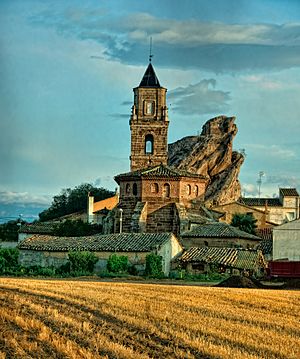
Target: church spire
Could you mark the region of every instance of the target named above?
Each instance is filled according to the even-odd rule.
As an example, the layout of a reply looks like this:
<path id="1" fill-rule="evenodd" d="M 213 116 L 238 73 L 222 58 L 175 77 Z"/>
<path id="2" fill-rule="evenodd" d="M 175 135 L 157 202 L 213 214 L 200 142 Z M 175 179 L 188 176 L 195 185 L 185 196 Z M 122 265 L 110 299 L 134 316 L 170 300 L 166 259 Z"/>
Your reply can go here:
<path id="1" fill-rule="evenodd" d="M 153 58 L 152 49 L 152 37 L 150 37 L 150 47 L 149 60 L 149 64 L 140 83 L 139 87 L 146 87 L 159 88 L 161 87 L 158 79 L 156 75 L 153 67 L 151 61 L 152 63 L 152 56 Z"/>
<path id="2" fill-rule="evenodd" d="M 140 83 L 139 87 L 148 87 L 159 88 L 161 87 L 158 79 L 156 75 L 153 67 L 151 61 L 148 66 Z"/>

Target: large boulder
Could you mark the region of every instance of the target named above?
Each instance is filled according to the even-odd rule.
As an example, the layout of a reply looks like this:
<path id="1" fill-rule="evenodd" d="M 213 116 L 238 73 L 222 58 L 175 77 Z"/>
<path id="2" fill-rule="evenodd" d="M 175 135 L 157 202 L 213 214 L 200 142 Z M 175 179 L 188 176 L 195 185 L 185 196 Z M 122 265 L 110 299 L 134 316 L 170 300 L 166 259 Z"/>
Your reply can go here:
<path id="1" fill-rule="evenodd" d="M 236 117 L 220 116 L 207 121 L 204 125 L 200 136 L 191 136 L 185 137 L 169 145 L 168 149 L 169 153 L 169 165 L 175 168 L 187 170 L 187 171 L 208 176 L 209 182 L 205 196 L 205 201 L 207 205 L 218 205 L 235 201 L 241 196 L 241 189 L 238 177 L 241 166 L 244 160 L 244 156 L 240 153 L 232 150 L 232 146 L 233 140 L 237 132 L 237 128 L 234 122 Z"/>

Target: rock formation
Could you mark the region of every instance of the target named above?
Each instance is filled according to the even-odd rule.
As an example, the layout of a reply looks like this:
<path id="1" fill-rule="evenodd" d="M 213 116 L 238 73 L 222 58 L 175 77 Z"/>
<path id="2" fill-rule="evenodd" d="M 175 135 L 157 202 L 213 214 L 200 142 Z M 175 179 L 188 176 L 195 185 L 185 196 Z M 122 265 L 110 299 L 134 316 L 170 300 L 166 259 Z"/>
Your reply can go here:
<path id="1" fill-rule="evenodd" d="M 234 123 L 236 117 L 219 116 L 208 121 L 203 125 L 201 136 L 189 136 L 170 144 L 168 148 L 169 154 L 168 164 L 174 168 L 183 169 L 193 173 L 205 175 L 209 177 L 209 183 L 206 191 L 205 202 L 208 206 L 222 204 L 237 200 L 241 194 L 240 184 L 238 178 L 241 166 L 244 160 L 244 156 L 240 153 L 232 150 L 232 143 L 238 129 Z"/>

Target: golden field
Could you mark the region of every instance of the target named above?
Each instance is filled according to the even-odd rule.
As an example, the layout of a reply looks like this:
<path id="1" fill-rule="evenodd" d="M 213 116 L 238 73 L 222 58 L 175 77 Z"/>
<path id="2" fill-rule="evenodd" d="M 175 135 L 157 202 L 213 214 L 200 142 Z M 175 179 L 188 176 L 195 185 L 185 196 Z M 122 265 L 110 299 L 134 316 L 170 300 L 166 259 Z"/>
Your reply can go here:
<path id="1" fill-rule="evenodd" d="M 0 358 L 170 358 L 300 358 L 300 291 L 242 289 L 150 284 L 86 281 L 41 280 L 0 278 Z"/>

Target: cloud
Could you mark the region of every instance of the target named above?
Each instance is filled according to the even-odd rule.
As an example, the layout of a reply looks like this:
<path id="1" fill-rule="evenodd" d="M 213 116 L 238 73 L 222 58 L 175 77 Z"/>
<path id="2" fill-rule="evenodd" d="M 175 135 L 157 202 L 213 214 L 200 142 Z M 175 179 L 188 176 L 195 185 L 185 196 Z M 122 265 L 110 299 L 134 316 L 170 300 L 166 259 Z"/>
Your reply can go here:
<path id="1" fill-rule="evenodd" d="M 255 144 L 248 144 L 244 146 L 247 147 L 245 148 L 255 151 L 253 152 L 258 152 L 262 154 L 266 154 L 269 158 L 270 157 L 278 159 L 293 159 L 297 158 L 297 156 L 296 152 L 290 149 L 281 147 L 282 146 L 277 145 L 273 145 Z"/>
<path id="2" fill-rule="evenodd" d="M 258 195 L 258 190 L 257 186 L 248 183 L 244 183 L 243 185 L 242 183 L 242 195 L 245 196 L 249 196 L 254 197 Z"/>
<path id="3" fill-rule="evenodd" d="M 33 195 L 27 192 L 19 192 L 5 191 L 1 191 L 0 194 L 0 203 L 3 204 L 8 204 L 37 205 L 48 205 L 52 202 L 50 196 L 42 195 Z"/>
<path id="4" fill-rule="evenodd" d="M 186 87 L 180 87 L 170 91 L 168 96 L 168 100 L 172 102 L 172 109 L 176 110 L 180 114 L 186 115 L 199 114 L 208 114 L 224 112 L 228 111 L 228 103 L 226 102 L 230 100 L 229 92 L 226 92 L 214 89 L 216 85 L 216 80 L 212 79 L 205 79 L 193 85 L 189 85 Z"/>
<path id="5" fill-rule="evenodd" d="M 270 176 L 267 176 L 266 179 L 266 183 L 271 184 L 276 184 L 281 187 L 300 187 L 300 178 L 295 177 L 297 176 L 281 175 L 274 175 Z"/>
<path id="6" fill-rule="evenodd" d="M 300 23 L 272 24 L 231 24 L 219 22 L 205 22 L 193 19 L 180 20 L 156 17 L 146 13 L 136 13 L 124 16 L 109 16 L 101 9 L 78 8 L 60 12 L 51 10 L 34 15 L 30 19 L 31 23 L 54 28 L 61 34 L 75 37 L 81 40 L 92 40 L 103 45 L 107 49 L 99 56 L 105 56 L 125 63 L 136 64 L 144 63 L 148 48 L 149 37 L 152 36 L 155 56 L 159 58 L 160 64 L 170 67 L 187 68 L 196 68 L 210 70 L 217 72 L 230 71 L 239 71 L 247 69 L 281 69 L 300 66 Z"/>

